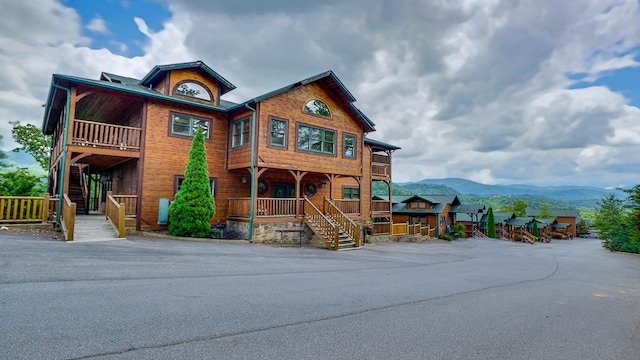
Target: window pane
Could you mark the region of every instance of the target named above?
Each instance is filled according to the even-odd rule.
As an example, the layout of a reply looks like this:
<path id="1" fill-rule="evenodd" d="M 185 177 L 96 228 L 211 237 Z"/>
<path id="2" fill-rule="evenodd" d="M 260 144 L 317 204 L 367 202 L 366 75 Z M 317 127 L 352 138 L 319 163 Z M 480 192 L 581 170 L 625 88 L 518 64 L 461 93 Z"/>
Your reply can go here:
<path id="1" fill-rule="evenodd" d="M 177 115 L 173 115 L 172 128 L 172 133 L 178 134 L 189 135 L 190 135 L 190 118 Z"/>
<path id="2" fill-rule="evenodd" d="M 191 82 L 187 82 L 180 85 L 176 90 L 176 94 L 193 97 L 205 100 L 211 100 L 209 92 L 202 86 L 196 83 Z"/>
<path id="3" fill-rule="evenodd" d="M 311 100 L 305 105 L 304 110 L 305 112 L 309 113 L 326 117 L 330 117 L 331 116 L 330 111 L 327 105 L 323 102 L 319 100 Z"/>
<path id="4" fill-rule="evenodd" d="M 272 119 L 271 124 L 271 145 L 285 147 L 285 136 L 286 122 L 284 121 Z"/>
<path id="5" fill-rule="evenodd" d="M 298 138 L 298 148 L 304 150 L 309 150 L 309 138 L 310 128 L 305 126 L 301 126 L 299 127 Z"/>

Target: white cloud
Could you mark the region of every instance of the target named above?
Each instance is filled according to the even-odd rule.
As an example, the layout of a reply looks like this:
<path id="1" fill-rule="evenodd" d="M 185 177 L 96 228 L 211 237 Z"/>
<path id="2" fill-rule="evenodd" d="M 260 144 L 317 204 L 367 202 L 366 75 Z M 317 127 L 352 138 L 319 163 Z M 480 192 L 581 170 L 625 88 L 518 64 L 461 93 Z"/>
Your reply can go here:
<path id="1" fill-rule="evenodd" d="M 0 65 L 3 81 L 0 85 L 0 117 L 39 124 L 52 72 L 97 78 L 101 70 L 139 78 L 157 64 L 202 60 L 239 87 L 225 97 L 233 101 L 241 101 L 332 68 L 358 99 L 357 105 L 378 125 L 371 137 L 403 147 L 394 154 L 394 178 L 400 182 L 423 178 L 462 177 L 489 183 L 628 185 L 638 183 L 640 165 L 631 154 L 640 153 L 639 108 L 629 105 L 625 96 L 600 85 L 574 90 L 567 74 L 585 74 L 581 80 L 592 81 L 620 69 L 639 66 L 637 48 L 640 44 L 640 14 L 637 0 L 539 0 L 476 0 L 439 2 L 416 0 L 393 2 L 378 0 L 329 1 L 312 3 L 289 0 L 252 3 L 206 0 L 165 0 L 173 17 L 165 20 L 160 31 L 150 30 L 143 17 L 132 19 L 148 40 L 140 45 L 145 55 L 131 58 L 85 47 L 91 41 L 81 36 L 81 23 L 76 12 L 57 1 L 18 2 L 0 0 L 6 19 L 0 22 L 0 50 Z M 94 31 L 108 30 L 105 24 L 95 21 Z M 5 134 L 10 126 L 0 121 L 0 133 Z"/>
<path id="2" fill-rule="evenodd" d="M 107 23 L 104 19 L 99 16 L 98 16 L 94 18 L 93 18 L 86 27 L 88 29 L 93 32 L 103 34 L 108 34 L 109 32 Z"/>

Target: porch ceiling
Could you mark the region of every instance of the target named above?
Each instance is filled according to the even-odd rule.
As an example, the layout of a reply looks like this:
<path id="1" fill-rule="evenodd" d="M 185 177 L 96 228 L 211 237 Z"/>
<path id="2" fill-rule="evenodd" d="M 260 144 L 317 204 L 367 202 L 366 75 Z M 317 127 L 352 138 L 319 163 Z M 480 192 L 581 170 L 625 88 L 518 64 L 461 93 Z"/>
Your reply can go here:
<path id="1" fill-rule="evenodd" d="M 73 152 L 72 155 L 72 159 L 80 156 L 85 155 L 75 162 L 77 163 L 84 164 L 90 164 L 92 171 L 99 171 L 107 169 L 121 163 L 134 159 L 136 157 L 124 156 L 118 156 L 102 154 L 88 154 Z"/>
<path id="2" fill-rule="evenodd" d="M 129 119 L 139 116 L 141 111 L 142 101 L 132 97 L 117 95 L 104 92 L 98 92 L 88 95 L 80 100 L 76 107 L 76 118 L 86 120 L 97 121 L 105 123 L 121 125 L 127 125 Z"/>

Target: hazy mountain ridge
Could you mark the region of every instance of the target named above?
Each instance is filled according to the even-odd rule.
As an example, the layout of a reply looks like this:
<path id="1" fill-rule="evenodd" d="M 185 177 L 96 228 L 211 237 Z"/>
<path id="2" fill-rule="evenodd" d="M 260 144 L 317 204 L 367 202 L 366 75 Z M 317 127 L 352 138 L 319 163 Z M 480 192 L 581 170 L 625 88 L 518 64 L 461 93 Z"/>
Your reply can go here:
<path id="1" fill-rule="evenodd" d="M 625 198 L 625 193 L 620 190 L 614 190 L 585 186 L 540 186 L 520 184 L 508 185 L 490 185 L 478 183 L 470 180 L 455 178 L 446 178 L 442 179 L 424 179 L 417 182 L 398 183 L 397 186 L 412 193 L 418 193 L 427 194 L 429 189 L 435 186 L 447 187 L 452 190 L 451 194 L 456 194 L 464 197 L 477 199 L 490 196 L 540 198 L 544 198 L 574 206 L 579 206 L 594 207 L 597 200 L 599 200 L 613 192 L 620 198 Z"/>

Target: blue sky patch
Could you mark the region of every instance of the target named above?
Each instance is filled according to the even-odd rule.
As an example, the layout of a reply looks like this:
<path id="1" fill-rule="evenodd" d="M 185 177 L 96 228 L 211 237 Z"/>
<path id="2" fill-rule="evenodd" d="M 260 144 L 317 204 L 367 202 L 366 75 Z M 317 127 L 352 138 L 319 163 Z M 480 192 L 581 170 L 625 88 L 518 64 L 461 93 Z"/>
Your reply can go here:
<path id="1" fill-rule="evenodd" d="M 620 93 L 628 99 L 630 105 L 640 107 L 640 67 L 629 67 L 613 71 L 603 76 L 592 82 L 586 81 L 582 81 L 587 74 L 569 74 L 567 78 L 577 81 L 568 88 L 575 89 L 585 88 L 593 86 L 605 86 L 611 90 Z"/>
<path id="2" fill-rule="evenodd" d="M 82 21 L 82 34 L 93 40 L 89 46 L 93 49 L 105 48 L 116 54 L 131 57 L 145 55 L 142 49 L 149 39 L 138 30 L 134 17 L 142 18 L 153 33 L 163 28 L 163 22 L 171 17 L 171 12 L 158 1 L 148 0 L 93 0 L 89 1 L 83 0 L 63 0 L 64 5 L 76 9 Z M 106 24 L 106 33 L 94 30 L 87 27 L 97 18 L 101 18 Z"/>

